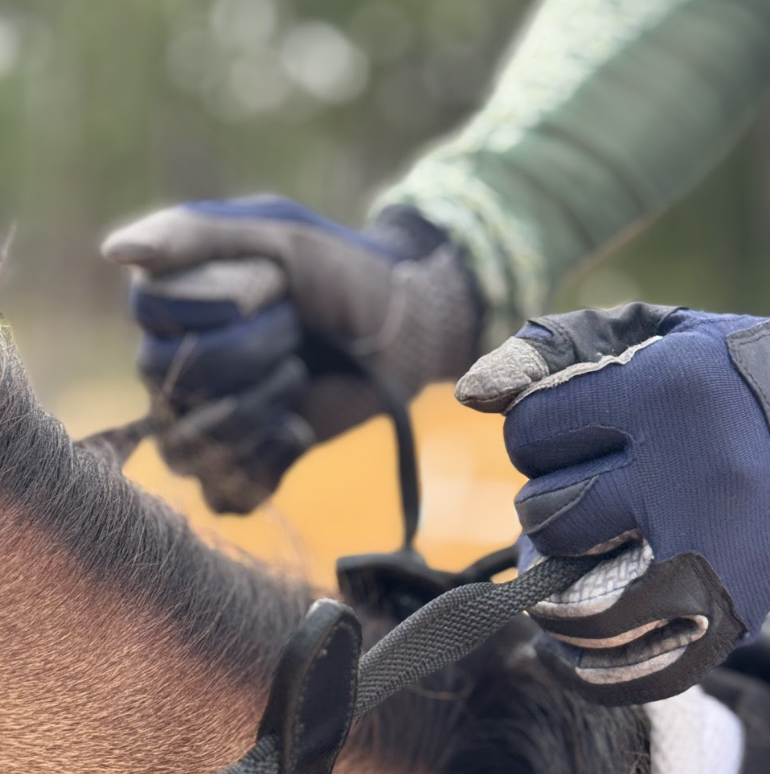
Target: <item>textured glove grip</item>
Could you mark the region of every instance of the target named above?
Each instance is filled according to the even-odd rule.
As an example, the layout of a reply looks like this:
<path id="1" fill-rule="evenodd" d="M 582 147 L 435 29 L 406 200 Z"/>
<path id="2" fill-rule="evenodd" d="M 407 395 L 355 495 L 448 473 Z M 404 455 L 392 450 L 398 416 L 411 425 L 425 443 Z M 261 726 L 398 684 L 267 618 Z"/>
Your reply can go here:
<path id="1" fill-rule="evenodd" d="M 601 619 L 602 624 L 597 632 L 597 620 L 586 620 L 586 628 L 594 637 L 615 634 L 650 620 L 672 618 L 685 614 L 702 614 L 708 618 L 709 626 L 703 637 L 688 646 L 683 654 L 671 665 L 645 677 L 620 683 L 594 684 L 581 679 L 575 672 L 575 663 L 566 659 L 562 645 L 546 637 L 538 644 L 538 653 L 547 665 L 556 670 L 583 696 L 591 701 L 611 706 L 662 700 L 678 694 L 702 681 L 709 671 L 723 662 L 746 629 L 735 611 L 732 599 L 707 561 L 701 555 L 686 553 L 655 565 L 626 592 L 637 601 L 622 599 L 612 607 L 623 616 L 622 622 L 613 621 L 614 612 L 598 614 L 590 619 Z M 568 628 L 569 624 L 540 620 L 541 625 L 554 629 Z M 635 609 L 637 614 L 627 617 L 628 609 Z"/>

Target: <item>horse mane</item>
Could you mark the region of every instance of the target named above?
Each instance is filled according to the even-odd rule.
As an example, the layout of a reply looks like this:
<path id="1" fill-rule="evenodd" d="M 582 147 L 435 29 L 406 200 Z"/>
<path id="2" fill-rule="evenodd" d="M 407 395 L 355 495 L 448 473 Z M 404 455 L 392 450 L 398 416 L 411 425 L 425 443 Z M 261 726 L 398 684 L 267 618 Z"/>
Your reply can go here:
<path id="1" fill-rule="evenodd" d="M 42 409 L 30 387 L 6 325 L 0 331 L 0 545 L 13 530 L 42 533 L 77 561 L 91 587 L 119 594 L 167 623 L 181 649 L 196 659 L 225 669 L 235 684 L 265 690 L 281 649 L 315 595 L 305 584 L 281 578 L 254 559 L 212 548 L 196 536 L 182 517 L 125 479 L 107 453 L 72 442 L 61 424 Z M 423 771 L 435 774 L 546 774 L 612 771 L 645 774 L 649 773 L 648 724 L 641 708 L 607 708 L 590 705 L 561 686 L 537 661 L 531 647 L 532 628 L 518 619 L 467 658 L 390 699 L 356 725 L 343 757 L 359 771 Z M 366 610 L 359 610 L 370 645 L 392 627 L 395 622 Z M 185 771 L 170 765 L 157 771 Z M 256 731 L 257 717 L 246 719 Z M 81 771 L 112 770 L 81 767 Z"/>
<path id="2" fill-rule="evenodd" d="M 183 517 L 123 477 L 108 454 L 73 442 L 60 422 L 43 410 L 34 395 L 6 324 L 0 332 L 0 497 L 6 510 L 14 514 L 20 528 L 26 525 L 44 530 L 82 564 L 94 584 L 107 584 L 171 621 L 181 642 L 211 663 L 224 666 L 240 679 L 253 684 L 267 681 L 285 640 L 310 605 L 314 595 L 304 583 L 287 581 L 244 553 L 212 549 L 197 536 Z"/>

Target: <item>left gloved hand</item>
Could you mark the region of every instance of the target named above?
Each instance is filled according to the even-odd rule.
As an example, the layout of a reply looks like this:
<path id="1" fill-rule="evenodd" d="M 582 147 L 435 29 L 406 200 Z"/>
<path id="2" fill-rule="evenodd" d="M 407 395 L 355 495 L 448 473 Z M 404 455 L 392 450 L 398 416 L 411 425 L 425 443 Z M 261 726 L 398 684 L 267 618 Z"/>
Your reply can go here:
<path id="1" fill-rule="evenodd" d="M 209 505 L 217 512 L 248 513 L 275 490 L 287 470 L 310 448 L 376 415 L 384 406 L 371 381 L 350 368 L 350 355 L 407 399 L 431 382 L 459 376 L 473 360 L 482 315 L 463 249 L 452 243 L 447 234 L 409 207 L 386 207 L 363 231 L 350 230 L 288 199 L 266 196 L 192 203 L 159 211 L 113 232 L 102 246 L 107 259 L 133 268 L 132 314 L 145 332 L 137 365 L 151 396 L 154 433 L 164 458 L 175 471 L 198 478 Z"/>
<path id="2" fill-rule="evenodd" d="M 474 409 L 505 412 L 504 441 L 513 464 L 530 479 L 515 500 L 530 557 L 605 552 L 610 557 L 566 593 L 536 607 L 532 615 L 552 637 L 544 638 L 540 652 L 587 697 L 610 704 L 656 701 L 682 692 L 719 664 L 736 645 L 758 634 L 770 603 L 770 321 L 748 316 L 720 315 L 632 303 L 612 312 L 584 311 L 536 319 L 496 351 L 481 359 L 457 385 L 457 398 Z"/>

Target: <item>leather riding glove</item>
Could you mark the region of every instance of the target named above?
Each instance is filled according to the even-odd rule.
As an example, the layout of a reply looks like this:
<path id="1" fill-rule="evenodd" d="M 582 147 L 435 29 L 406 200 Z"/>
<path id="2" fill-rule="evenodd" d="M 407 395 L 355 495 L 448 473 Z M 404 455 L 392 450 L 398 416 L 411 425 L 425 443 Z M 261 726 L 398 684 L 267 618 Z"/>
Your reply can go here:
<path id="1" fill-rule="evenodd" d="M 583 311 L 534 319 L 516 336 L 478 362 L 458 384 L 456 395 L 462 402 L 478 410 L 503 412 L 505 445 L 513 465 L 530 479 L 515 499 L 528 564 L 540 556 L 605 552 L 608 558 L 570 590 L 537 606 L 531 613 L 548 635 L 538 645 L 542 656 L 564 674 L 584 695 L 607 704 L 647 702 L 670 697 L 697 683 L 737 645 L 756 637 L 770 606 L 770 321 L 750 316 L 722 315 L 636 303 L 609 312 Z"/>
<path id="2" fill-rule="evenodd" d="M 137 364 L 152 397 L 157 436 L 163 456 L 175 471 L 199 478 L 207 501 L 215 511 L 247 513 L 275 490 L 285 472 L 305 451 L 380 412 L 380 398 L 360 376 L 353 375 L 329 345 L 330 341 L 365 360 L 407 398 L 432 381 L 457 378 L 473 361 L 481 316 L 472 281 L 456 248 L 443 233 L 410 208 L 386 208 L 365 231 L 348 230 L 289 200 L 273 197 L 255 197 L 250 199 L 198 202 L 159 211 L 112 233 L 101 248 L 106 258 L 135 268 L 131 296 L 132 314 L 145 331 Z"/>

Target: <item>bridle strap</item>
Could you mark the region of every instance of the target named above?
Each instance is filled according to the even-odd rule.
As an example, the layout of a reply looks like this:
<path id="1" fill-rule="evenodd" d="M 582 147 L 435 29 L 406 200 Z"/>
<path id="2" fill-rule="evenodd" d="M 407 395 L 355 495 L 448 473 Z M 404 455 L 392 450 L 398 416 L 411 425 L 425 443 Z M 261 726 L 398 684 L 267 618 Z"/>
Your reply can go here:
<path id="1" fill-rule="evenodd" d="M 359 718 L 398 691 L 463 658 L 512 620 L 514 616 L 555 594 L 563 592 L 597 565 L 604 557 L 582 557 L 552 558 L 542 562 L 514 580 L 501 584 L 489 582 L 468 584 L 448 591 L 423 607 L 391 631 L 362 656 L 360 665 L 355 717 Z"/>

